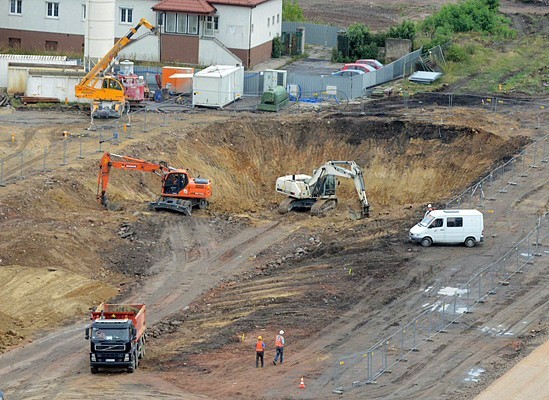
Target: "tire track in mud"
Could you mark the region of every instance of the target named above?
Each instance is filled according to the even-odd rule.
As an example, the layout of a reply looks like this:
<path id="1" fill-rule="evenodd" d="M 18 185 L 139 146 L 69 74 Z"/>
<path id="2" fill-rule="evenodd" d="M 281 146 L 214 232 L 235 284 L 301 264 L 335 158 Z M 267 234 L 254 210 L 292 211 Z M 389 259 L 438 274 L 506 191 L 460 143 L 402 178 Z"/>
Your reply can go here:
<path id="1" fill-rule="evenodd" d="M 258 227 L 244 228 L 228 239 L 216 239 L 209 225 L 209 219 L 190 219 L 168 226 L 162 236 L 162 240 L 169 240 L 168 253 L 154 267 L 158 274 L 149 279 L 142 287 L 130 293 L 124 302 L 141 301 L 148 305 L 148 324 L 152 325 L 168 315 L 182 309 L 198 295 L 225 277 L 237 271 L 247 259 L 287 236 L 292 229 L 280 227 L 278 222 L 267 223 Z M 78 382 L 81 376 L 87 376 L 88 370 L 87 356 L 88 344 L 83 338 L 85 321 L 46 335 L 25 346 L 0 355 L 0 386 L 13 400 L 34 398 L 87 399 L 89 394 Z M 139 388 L 139 392 L 128 393 L 121 397 L 128 385 L 135 385 L 135 378 L 126 374 L 109 373 L 94 375 L 94 389 L 101 388 L 101 399 L 128 399 L 153 398 L 160 393 L 164 383 L 161 379 Z M 203 398 L 199 396 L 182 394 L 181 388 L 174 393 L 163 395 L 168 398 Z M 139 374 L 148 376 L 145 369 Z"/>
<path id="2" fill-rule="evenodd" d="M 420 249 L 408 263 L 402 280 L 394 282 L 394 288 L 401 290 L 396 299 L 379 310 L 371 309 L 387 298 L 387 286 L 371 293 L 375 298 L 366 298 L 345 315 L 314 343 L 301 352 L 307 355 L 321 352 L 319 348 L 329 349 L 331 366 L 336 362 L 338 356 L 363 351 L 390 334 L 390 325 L 396 324 L 394 331 L 410 321 L 422 311 L 422 305 L 427 302 L 432 304 L 441 296 L 425 295 L 425 286 L 432 286 L 431 293 L 436 293 L 435 287 L 451 286 L 456 287 L 465 282 L 478 270 L 498 258 L 533 228 L 539 212 L 547 209 L 547 170 L 532 171 L 531 176 L 521 181 L 515 189 L 498 197 L 498 201 L 490 204 L 494 213 L 485 213 L 485 234 L 488 238 L 485 244 L 464 255 L 464 249 L 453 247 L 435 247 L 428 249 Z M 462 320 L 467 321 L 452 329 L 452 335 L 436 336 L 439 342 L 447 345 L 436 357 L 429 352 L 430 344 L 421 346 L 426 350 L 408 355 L 409 362 L 397 364 L 391 374 L 379 377 L 377 382 L 384 385 L 367 385 L 349 392 L 356 398 L 437 398 L 463 386 L 467 370 L 481 363 L 484 358 L 496 356 L 502 345 L 489 340 L 475 329 L 475 322 L 484 315 L 490 321 L 517 327 L 516 335 L 524 332 L 531 325 L 517 322 L 524 316 L 523 310 L 536 307 L 536 319 L 548 314 L 549 308 L 546 301 L 539 302 L 539 296 L 545 300 L 549 292 L 544 276 L 548 262 L 539 259 L 534 266 L 527 266 L 524 275 L 514 277 L 512 286 L 517 285 L 519 289 L 503 288 L 505 300 L 491 297 L 485 304 L 476 306 L 473 314 Z M 324 396 L 337 386 L 333 379 L 333 370 L 326 366 L 322 375 L 302 367 L 302 374 L 310 373 L 314 378 L 309 384 L 311 398 Z M 464 349 L 473 349 L 474 357 L 461 359 Z M 302 364 L 307 357 L 300 354 L 297 361 Z M 464 330 L 463 325 L 474 328 Z M 421 277 L 415 283 L 415 277 Z"/>

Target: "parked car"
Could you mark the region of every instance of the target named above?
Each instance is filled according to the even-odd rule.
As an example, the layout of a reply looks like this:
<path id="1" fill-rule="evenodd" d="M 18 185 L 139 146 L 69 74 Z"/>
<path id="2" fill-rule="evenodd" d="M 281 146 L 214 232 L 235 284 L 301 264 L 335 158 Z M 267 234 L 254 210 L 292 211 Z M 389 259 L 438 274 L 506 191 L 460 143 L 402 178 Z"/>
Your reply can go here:
<path id="1" fill-rule="evenodd" d="M 355 61 L 356 64 L 363 64 L 371 66 L 378 70 L 383 67 L 383 64 L 377 60 L 373 59 L 360 59 Z"/>
<path id="2" fill-rule="evenodd" d="M 365 73 L 372 72 L 376 70 L 375 68 L 371 66 L 366 64 L 351 63 L 349 64 L 345 64 L 343 68 L 340 70 L 360 70 L 364 72 Z"/>
<path id="3" fill-rule="evenodd" d="M 331 73 L 331 76 L 338 77 L 350 77 L 359 75 L 363 75 L 365 72 L 361 70 L 342 70 Z"/>

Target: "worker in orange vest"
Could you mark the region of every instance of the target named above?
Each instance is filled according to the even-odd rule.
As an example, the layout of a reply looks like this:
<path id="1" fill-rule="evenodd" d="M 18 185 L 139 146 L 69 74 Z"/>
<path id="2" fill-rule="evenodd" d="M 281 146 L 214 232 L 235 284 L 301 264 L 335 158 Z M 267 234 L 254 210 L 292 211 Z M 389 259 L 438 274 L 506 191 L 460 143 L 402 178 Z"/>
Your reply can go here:
<path id="1" fill-rule="evenodd" d="M 284 363 L 283 362 L 284 345 L 285 343 L 284 336 L 284 331 L 280 330 L 279 334 L 276 336 L 275 341 L 276 353 L 275 357 L 273 361 L 274 366 L 277 362 L 280 355 L 280 364 Z"/>
<path id="2" fill-rule="evenodd" d="M 264 353 L 266 346 L 262 339 L 262 336 L 258 336 L 257 342 L 256 345 L 256 368 L 258 368 L 259 362 L 260 359 L 261 361 L 261 366 L 263 369 L 264 365 Z"/>

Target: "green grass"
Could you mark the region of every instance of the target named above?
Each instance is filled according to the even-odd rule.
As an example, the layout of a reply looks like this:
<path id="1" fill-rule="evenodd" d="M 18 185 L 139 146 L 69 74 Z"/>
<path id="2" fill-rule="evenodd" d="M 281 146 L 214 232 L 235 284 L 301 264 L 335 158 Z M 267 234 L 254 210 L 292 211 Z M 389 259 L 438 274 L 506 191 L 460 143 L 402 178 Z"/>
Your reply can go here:
<path id="1" fill-rule="evenodd" d="M 549 84 L 549 50 L 547 46 L 547 39 L 540 36 L 531 36 L 512 41 L 508 40 L 498 40 L 493 37 L 469 35 L 460 35 L 454 44 L 460 47 L 466 58 L 460 62 L 449 61 L 446 65 L 443 78 L 434 84 L 427 86 L 420 86 L 408 83 L 404 85 L 405 90 L 418 91 L 442 90 L 447 87 L 451 88 L 453 92 L 492 94 L 520 94 L 532 96 L 549 94 L 549 87 L 543 85 Z"/>

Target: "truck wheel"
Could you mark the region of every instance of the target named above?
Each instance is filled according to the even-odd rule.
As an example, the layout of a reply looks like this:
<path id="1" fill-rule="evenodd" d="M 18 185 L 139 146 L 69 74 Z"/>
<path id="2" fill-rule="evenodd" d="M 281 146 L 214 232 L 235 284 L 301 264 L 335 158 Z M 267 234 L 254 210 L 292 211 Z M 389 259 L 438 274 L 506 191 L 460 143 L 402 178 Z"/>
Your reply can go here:
<path id="1" fill-rule="evenodd" d="M 201 209 L 206 209 L 208 205 L 208 201 L 204 199 L 200 199 L 198 205 L 200 210 Z"/>
<path id="2" fill-rule="evenodd" d="M 140 358 L 142 359 L 145 355 L 145 340 L 143 339 L 142 338 L 140 351 L 139 355 L 139 359 Z"/>
<path id="3" fill-rule="evenodd" d="M 421 240 L 421 244 L 423 247 L 427 247 L 431 246 L 432 242 L 432 239 L 429 237 L 425 237 Z"/>
<path id="4" fill-rule="evenodd" d="M 136 363 L 135 358 L 134 358 L 131 365 L 128 367 L 127 368 L 127 372 L 129 373 L 133 373 L 135 371 L 136 367 Z"/>
<path id="5" fill-rule="evenodd" d="M 92 374 L 96 374 L 98 371 L 98 367 L 92 366 L 91 365 L 90 370 Z"/>
<path id="6" fill-rule="evenodd" d="M 476 240 L 474 238 L 470 237 L 468 237 L 465 241 L 464 243 L 466 247 L 474 247 L 476 243 Z"/>

